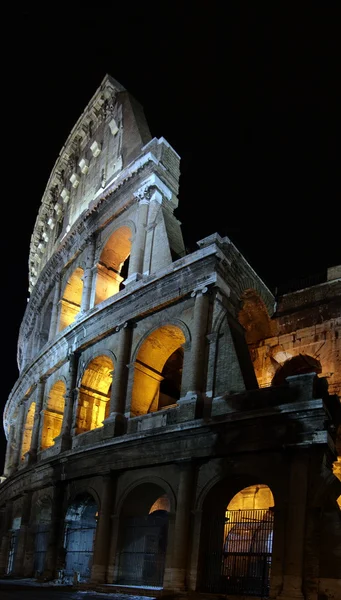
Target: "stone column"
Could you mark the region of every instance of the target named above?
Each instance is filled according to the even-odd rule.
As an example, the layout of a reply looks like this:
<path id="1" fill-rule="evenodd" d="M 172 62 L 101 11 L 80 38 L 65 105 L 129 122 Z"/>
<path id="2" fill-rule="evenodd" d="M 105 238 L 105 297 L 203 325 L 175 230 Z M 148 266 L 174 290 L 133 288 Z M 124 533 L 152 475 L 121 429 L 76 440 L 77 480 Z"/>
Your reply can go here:
<path id="1" fill-rule="evenodd" d="M 41 413 L 43 405 L 45 386 L 45 379 L 41 378 L 37 384 L 36 393 L 36 405 L 35 410 L 33 430 L 32 431 L 31 444 L 29 452 L 29 464 L 36 461 L 37 455 L 39 448 L 39 441 L 40 423 Z"/>
<path id="2" fill-rule="evenodd" d="M 127 390 L 127 386 L 129 370 L 127 365 L 129 364 L 132 339 L 132 333 L 134 325 L 130 322 L 126 322 L 119 328 L 118 337 L 117 358 L 113 376 L 110 404 L 110 416 L 105 422 L 106 427 L 110 427 L 111 435 L 119 435 L 125 432 L 126 419 L 124 415 L 125 411 L 125 401 Z"/>
<path id="3" fill-rule="evenodd" d="M 191 329 L 191 341 L 189 346 L 185 345 L 183 373 L 181 396 L 177 403 L 179 407 L 178 421 L 190 420 L 202 415 L 202 395 L 204 383 L 205 366 L 204 362 L 206 351 L 206 339 L 208 316 L 209 303 L 208 288 L 204 287 L 199 290 L 192 292 L 191 296 L 195 298 L 193 321 Z"/>
<path id="4" fill-rule="evenodd" d="M 14 470 L 19 467 L 20 461 L 20 455 L 24 430 L 25 403 L 23 400 L 19 406 L 19 412 L 17 420 L 16 429 L 16 436 L 15 447 L 13 451 L 13 460 L 12 465 Z"/>
<path id="5" fill-rule="evenodd" d="M 14 448 L 15 440 L 15 431 L 14 424 L 11 422 L 9 426 L 9 431 L 7 443 L 6 450 L 4 465 L 4 477 L 8 477 L 12 474 L 13 470 L 13 464 L 12 466 L 13 459 L 13 455 L 15 451 L 15 446 Z"/>
<path id="6" fill-rule="evenodd" d="M 127 364 L 128 374 L 127 390 L 126 394 L 125 411 L 125 416 L 128 420 L 131 416 L 135 416 L 136 415 L 131 415 L 131 411 L 132 393 L 134 382 L 135 366 L 135 362 Z"/>
<path id="7" fill-rule="evenodd" d="M 193 321 L 191 332 L 191 347 L 189 364 L 186 365 L 187 375 L 186 379 L 187 383 L 186 395 L 196 394 L 202 391 L 203 385 L 204 364 L 205 350 L 205 338 L 207 331 L 207 325 L 209 302 L 209 298 L 207 294 L 208 288 L 204 287 L 199 290 L 192 292 L 191 296 L 195 298 Z"/>
<path id="8" fill-rule="evenodd" d="M 54 488 L 50 532 L 45 561 L 45 567 L 43 575 L 44 579 L 53 579 L 58 577 L 58 570 L 63 568 L 64 564 L 64 553 L 63 549 L 64 541 L 64 514 L 66 509 L 65 502 L 65 482 L 58 482 Z"/>
<path id="9" fill-rule="evenodd" d="M 26 547 L 28 543 L 28 531 L 30 519 L 31 509 L 32 496 L 32 492 L 25 492 L 23 499 L 21 515 L 21 521 L 20 528 L 18 536 L 17 544 L 17 548 L 14 560 L 14 574 L 18 576 L 24 576 L 24 559 L 25 555 Z"/>
<path id="10" fill-rule="evenodd" d="M 114 487 L 112 477 L 108 475 L 102 478 L 102 489 L 100 507 L 98 513 L 98 520 L 94 545 L 93 562 L 91 574 L 91 581 L 98 583 L 106 583 L 107 570 L 109 557 L 109 551 L 111 531 L 111 513 L 114 497 Z"/>
<path id="11" fill-rule="evenodd" d="M 0 523 L 1 527 L 0 552 L 0 576 L 8 574 L 7 572 L 9 544 L 11 533 L 10 526 L 11 528 L 12 506 L 12 501 L 7 502 L 1 515 L 1 519 Z"/>
<path id="12" fill-rule="evenodd" d="M 149 195 L 143 192 L 140 194 L 135 194 L 140 198 L 138 204 L 136 224 L 136 232 L 132 242 L 131 252 L 130 256 L 128 276 L 124 283 L 125 286 L 132 282 L 136 281 L 142 277 L 146 234 L 146 227 L 148 219 L 149 201 Z"/>
<path id="13" fill-rule="evenodd" d="M 199 558 L 200 542 L 202 519 L 202 510 L 193 510 L 192 513 L 193 525 L 191 550 L 189 556 L 190 562 L 188 568 L 187 582 L 187 586 L 188 590 L 193 591 L 197 590 L 199 577 L 198 568 Z"/>
<path id="14" fill-rule="evenodd" d="M 95 254 L 95 238 L 91 237 L 89 241 L 87 256 L 86 261 L 86 266 L 83 277 L 83 285 L 81 305 L 81 314 L 89 310 L 92 295 L 93 273 L 94 262 Z"/>
<path id="15" fill-rule="evenodd" d="M 214 394 L 216 371 L 217 348 L 218 346 L 219 333 L 217 331 L 206 336 L 208 343 L 208 360 L 207 371 L 206 390 L 205 397 L 207 404 L 205 408 L 207 416 L 209 416 L 209 414 Z"/>
<path id="16" fill-rule="evenodd" d="M 72 432 L 74 408 L 74 404 L 77 400 L 76 396 L 77 392 L 76 383 L 77 385 L 77 377 L 79 358 L 79 352 L 71 352 L 69 355 L 69 368 L 66 393 L 65 394 L 65 402 L 64 413 L 61 431 L 58 442 L 61 452 L 71 448 L 72 440 L 71 434 Z"/>
<path id="17" fill-rule="evenodd" d="M 304 539 L 306 519 L 309 458 L 307 453 L 296 451 L 291 460 L 289 500 L 286 526 L 283 577 L 283 587 L 281 593 L 277 596 L 278 600 L 304 600 L 304 596 L 302 590 L 302 585 L 304 550 Z"/>
<path id="18" fill-rule="evenodd" d="M 164 587 L 179 591 L 187 588 L 187 573 L 189 549 L 190 525 L 194 483 L 194 464 L 187 461 L 180 465 L 179 482 L 177 498 L 177 506 L 176 510 L 172 552 L 172 558 L 170 567 L 165 572 L 165 576 Z"/>
<path id="19" fill-rule="evenodd" d="M 107 576 L 107 583 L 115 583 L 117 579 L 118 573 L 118 563 L 119 559 L 118 546 L 118 539 L 120 519 L 118 514 L 112 514 L 110 520 L 111 518 L 111 538 L 110 543 L 108 563 Z"/>
<path id="20" fill-rule="evenodd" d="M 58 318 L 60 298 L 60 292 L 61 288 L 60 275 L 56 275 L 55 286 L 53 302 L 51 317 L 49 333 L 49 341 L 55 337 L 58 332 Z"/>

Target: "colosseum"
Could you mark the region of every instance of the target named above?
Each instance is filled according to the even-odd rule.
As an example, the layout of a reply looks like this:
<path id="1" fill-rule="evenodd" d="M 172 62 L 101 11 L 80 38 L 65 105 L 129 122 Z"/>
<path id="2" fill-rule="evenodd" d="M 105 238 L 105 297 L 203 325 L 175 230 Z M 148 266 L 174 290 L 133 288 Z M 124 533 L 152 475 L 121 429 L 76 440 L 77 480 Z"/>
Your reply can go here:
<path id="1" fill-rule="evenodd" d="M 7 442 L 4 471 L 0 487 L 0 576 L 127 591 L 138 586 L 146 595 L 199 598 L 268 598 L 282 600 L 323 600 L 341 598 L 341 405 L 341 266 L 329 266 L 325 279 L 275 297 L 229 239 L 215 233 L 197 242 L 197 250 L 187 253 L 176 214 L 181 158 L 164 138 L 152 138 L 141 105 L 108 74 L 76 123 L 59 154 L 44 193 L 31 238 L 29 253 L 29 298 L 19 333 L 17 360 L 20 373 L 5 406 L 3 418 Z"/>

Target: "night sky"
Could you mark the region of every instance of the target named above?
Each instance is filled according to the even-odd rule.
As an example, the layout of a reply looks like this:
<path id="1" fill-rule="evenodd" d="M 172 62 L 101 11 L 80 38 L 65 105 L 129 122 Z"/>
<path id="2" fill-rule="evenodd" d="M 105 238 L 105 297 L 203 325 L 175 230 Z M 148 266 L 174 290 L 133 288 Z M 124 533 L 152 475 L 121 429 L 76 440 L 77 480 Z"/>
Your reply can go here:
<path id="1" fill-rule="evenodd" d="M 183 234 L 188 251 L 196 249 L 196 242 L 215 231 L 229 237 L 272 290 L 296 279 L 320 273 L 341 262 L 340 209 L 340 14 L 338 2 L 253 2 L 183 1 L 93 3 L 91 10 L 84 3 L 54 4 L 47 3 L 44 8 L 18 8 L 11 18 L 3 19 L 2 82 L 3 109 L 2 122 L 2 180 L 7 183 L 2 205 L 7 214 L 3 219 L 1 235 L 3 347 L 2 407 L 17 378 L 16 353 L 17 335 L 28 297 L 28 258 L 30 239 L 43 193 L 52 168 L 69 133 L 107 73 L 120 82 L 143 106 L 153 136 L 165 138 L 182 157 L 178 217 L 183 224 Z M 3 433 L 0 437 L 0 471 L 3 461 Z"/>

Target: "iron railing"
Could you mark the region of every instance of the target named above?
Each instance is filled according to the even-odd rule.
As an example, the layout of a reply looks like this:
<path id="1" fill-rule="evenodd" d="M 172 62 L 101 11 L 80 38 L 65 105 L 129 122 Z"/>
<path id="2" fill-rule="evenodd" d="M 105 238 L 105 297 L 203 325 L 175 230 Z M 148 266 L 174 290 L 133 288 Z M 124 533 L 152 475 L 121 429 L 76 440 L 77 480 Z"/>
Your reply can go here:
<path id="1" fill-rule="evenodd" d="M 208 545 L 204 568 L 204 591 L 213 593 L 256 596 L 267 599 L 269 591 L 273 528 L 273 512 L 269 510 L 262 510 L 226 510 L 225 522 L 221 519 L 211 518 L 210 531 L 208 538 Z"/>

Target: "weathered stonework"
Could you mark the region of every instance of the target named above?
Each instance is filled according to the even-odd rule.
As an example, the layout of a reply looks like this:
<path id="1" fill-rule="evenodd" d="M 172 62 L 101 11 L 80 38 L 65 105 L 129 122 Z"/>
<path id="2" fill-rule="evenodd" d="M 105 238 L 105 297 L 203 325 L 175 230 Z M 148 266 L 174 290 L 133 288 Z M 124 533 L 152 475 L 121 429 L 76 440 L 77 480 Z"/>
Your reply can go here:
<path id="1" fill-rule="evenodd" d="M 176 217 L 180 157 L 163 138 L 152 140 L 141 108 L 117 82 L 106 77 L 71 133 L 55 165 L 42 200 L 30 247 L 30 298 L 20 328 L 18 344 L 19 375 L 3 411 L 8 444 L 0 493 L 0 575 L 105 583 L 159 587 L 159 596 L 173 592 L 247 598 L 256 594 L 280 600 L 336 598 L 340 586 L 341 558 L 341 413 L 341 292 L 340 267 L 329 268 L 326 282 L 275 298 L 228 238 L 213 234 L 198 242 L 198 250 L 186 255 L 180 224 Z M 242 513 L 244 520 L 231 526 Z"/>

